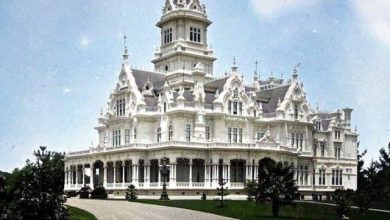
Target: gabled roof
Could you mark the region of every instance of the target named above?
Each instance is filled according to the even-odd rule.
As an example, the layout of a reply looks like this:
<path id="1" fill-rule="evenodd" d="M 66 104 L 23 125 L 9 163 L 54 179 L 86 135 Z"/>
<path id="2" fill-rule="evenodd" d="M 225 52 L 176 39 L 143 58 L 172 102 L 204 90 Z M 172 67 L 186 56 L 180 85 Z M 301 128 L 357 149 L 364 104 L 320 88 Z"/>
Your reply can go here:
<path id="1" fill-rule="evenodd" d="M 214 91 L 218 90 L 220 94 L 223 90 L 224 86 L 226 82 L 229 77 L 224 77 L 224 78 L 213 80 L 204 84 L 205 91 L 212 92 L 216 92 Z"/>

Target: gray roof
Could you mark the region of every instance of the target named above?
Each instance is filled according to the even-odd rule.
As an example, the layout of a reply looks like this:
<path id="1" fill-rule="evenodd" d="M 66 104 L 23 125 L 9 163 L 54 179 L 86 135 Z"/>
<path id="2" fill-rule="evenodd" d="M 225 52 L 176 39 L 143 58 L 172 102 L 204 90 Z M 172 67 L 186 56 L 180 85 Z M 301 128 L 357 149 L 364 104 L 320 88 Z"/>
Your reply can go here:
<path id="1" fill-rule="evenodd" d="M 140 70 L 132 69 L 132 73 L 135 79 L 137 85 L 140 90 L 141 90 L 145 87 L 144 86 L 148 79 L 149 77 L 149 80 L 153 85 L 155 91 L 161 91 L 165 83 L 165 75 L 163 74 L 152 72 Z"/>
<path id="2" fill-rule="evenodd" d="M 287 85 L 285 85 L 267 90 L 259 91 L 261 92 L 256 93 L 258 99 L 263 99 L 262 103 L 263 113 L 268 113 L 275 112 L 279 99 L 283 101 L 288 90 L 290 86 L 288 83 Z"/>
<path id="3" fill-rule="evenodd" d="M 135 79 L 138 88 L 141 92 L 144 88 L 144 86 L 148 79 L 153 85 L 154 95 L 144 95 L 145 102 L 147 106 L 156 106 L 158 102 L 158 93 L 162 90 L 165 83 L 166 78 L 164 74 L 142 70 L 132 69 L 132 73 Z M 268 113 L 275 112 L 277 105 L 279 99 L 284 100 L 285 95 L 290 85 L 282 86 L 263 91 L 257 92 L 255 97 L 256 101 L 261 102 L 264 113 Z M 224 77 L 224 78 L 213 80 L 204 84 L 205 92 L 205 102 L 212 105 L 215 99 L 215 94 L 217 90 L 221 93 L 226 82 L 229 77 Z M 185 90 L 183 94 L 186 101 L 191 102 L 195 99 L 191 91 Z M 245 87 L 245 92 L 254 91 L 254 87 Z M 178 96 L 178 92 L 174 92 L 173 95 L 175 101 Z"/>

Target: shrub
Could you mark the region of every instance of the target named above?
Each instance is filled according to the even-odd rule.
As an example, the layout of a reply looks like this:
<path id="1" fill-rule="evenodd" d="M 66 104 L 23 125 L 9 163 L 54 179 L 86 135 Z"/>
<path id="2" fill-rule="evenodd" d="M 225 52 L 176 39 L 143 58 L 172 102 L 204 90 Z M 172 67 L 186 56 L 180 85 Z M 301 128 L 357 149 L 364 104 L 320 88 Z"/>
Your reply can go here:
<path id="1" fill-rule="evenodd" d="M 135 186 L 132 183 L 130 186 L 129 184 L 128 191 L 126 194 L 126 199 L 129 201 L 133 201 L 137 199 Z"/>
<path id="2" fill-rule="evenodd" d="M 201 198 L 201 200 L 206 200 L 207 198 L 206 193 L 204 191 Z"/>
<path id="3" fill-rule="evenodd" d="M 91 198 L 94 199 L 107 199 L 108 195 L 105 189 L 102 185 L 98 185 L 91 193 Z"/>
<path id="4" fill-rule="evenodd" d="M 85 186 L 81 188 L 79 192 L 79 198 L 84 199 L 88 199 L 89 197 L 90 192 L 91 188 L 89 186 Z"/>

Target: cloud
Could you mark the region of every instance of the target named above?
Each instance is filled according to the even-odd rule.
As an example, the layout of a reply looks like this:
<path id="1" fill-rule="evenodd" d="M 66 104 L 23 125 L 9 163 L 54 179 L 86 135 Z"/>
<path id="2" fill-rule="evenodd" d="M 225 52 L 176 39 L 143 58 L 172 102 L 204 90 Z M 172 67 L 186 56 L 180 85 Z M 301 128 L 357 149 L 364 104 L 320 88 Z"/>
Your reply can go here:
<path id="1" fill-rule="evenodd" d="M 350 0 L 351 3 L 360 21 L 363 26 L 372 36 L 376 38 L 381 42 L 385 44 L 390 46 L 390 1 L 386 0 L 371 0 L 367 1 L 363 0 Z"/>
<path id="2" fill-rule="evenodd" d="M 63 93 L 66 94 L 70 93 L 71 91 L 71 89 L 65 87 L 64 89 L 63 87 Z"/>
<path id="3" fill-rule="evenodd" d="M 90 43 L 90 39 L 86 36 L 82 37 L 80 40 L 80 44 L 81 48 L 87 48 L 88 47 Z"/>
<path id="4" fill-rule="evenodd" d="M 318 0 L 250 0 L 251 4 L 251 5 L 258 15 L 265 18 L 269 19 L 280 16 L 282 14 L 297 10 L 306 8 L 314 5 L 318 3 L 320 1 Z"/>

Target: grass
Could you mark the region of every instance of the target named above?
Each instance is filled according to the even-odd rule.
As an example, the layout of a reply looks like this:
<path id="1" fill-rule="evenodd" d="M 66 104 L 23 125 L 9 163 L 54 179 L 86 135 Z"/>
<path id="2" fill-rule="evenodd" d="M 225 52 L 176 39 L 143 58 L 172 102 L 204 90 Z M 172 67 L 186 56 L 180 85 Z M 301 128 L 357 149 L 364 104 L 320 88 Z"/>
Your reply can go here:
<path id="1" fill-rule="evenodd" d="M 86 211 L 75 207 L 69 206 L 67 206 L 69 211 L 70 217 L 69 215 L 69 220 L 97 220 L 97 218 L 93 215 L 90 213 Z"/>
<path id="2" fill-rule="evenodd" d="M 269 220 L 273 219 L 293 219 L 316 220 L 329 220 L 338 219 L 336 214 L 335 207 L 328 206 L 324 205 L 303 203 L 297 203 L 295 207 L 289 206 L 281 207 L 278 218 L 273 218 L 271 207 L 268 205 L 262 205 L 256 206 L 254 202 L 244 201 L 226 201 L 226 208 L 218 208 L 220 202 L 209 200 L 205 201 L 197 200 L 174 200 L 170 201 L 148 200 L 137 200 L 138 202 L 152 204 L 182 208 L 206 212 L 229 217 L 245 220 L 254 220 L 265 219 Z M 390 214 L 375 212 L 360 213 L 356 210 L 351 210 L 349 217 L 354 220 L 376 220 L 390 219 Z"/>

